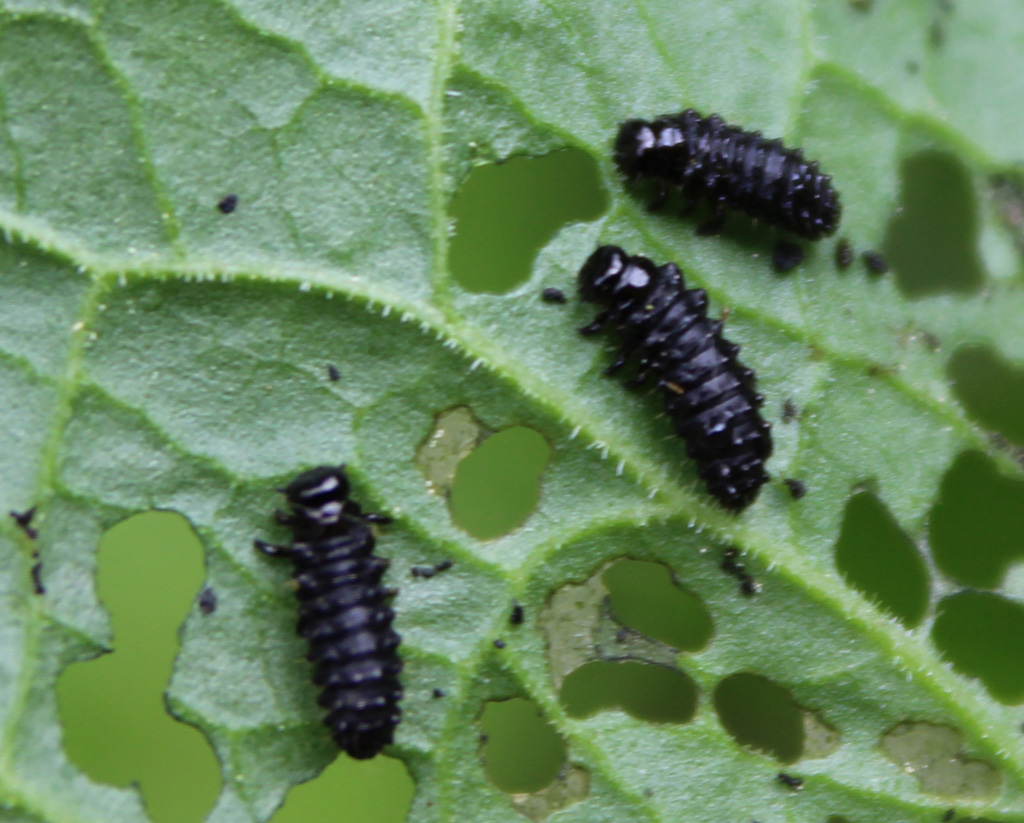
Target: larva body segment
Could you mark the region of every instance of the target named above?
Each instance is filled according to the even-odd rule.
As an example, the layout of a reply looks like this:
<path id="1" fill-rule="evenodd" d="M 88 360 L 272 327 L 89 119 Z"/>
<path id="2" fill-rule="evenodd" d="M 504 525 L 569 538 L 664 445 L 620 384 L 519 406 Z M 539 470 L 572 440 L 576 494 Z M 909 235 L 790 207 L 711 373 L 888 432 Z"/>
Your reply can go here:
<path id="1" fill-rule="evenodd" d="M 375 538 L 370 524 L 388 522 L 384 516 L 362 513 L 358 505 L 348 499 L 349 485 L 343 466 L 322 466 L 302 473 L 283 490 L 290 511 L 278 514 L 278 520 L 293 529 L 293 544 L 279 547 L 256 540 L 256 547 L 269 555 L 288 557 L 294 564 L 293 582 L 300 604 L 297 632 L 309 642 L 308 659 L 315 664 L 313 681 L 322 688 L 318 703 L 327 711 L 324 720 L 338 746 L 357 759 L 368 759 L 393 742 L 394 731 L 402 716 L 398 704 L 403 690 L 398 678 L 403 666 L 397 651 L 401 638 L 391 627 L 395 612 L 387 604 L 396 592 L 379 584 L 389 561 L 374 555 Z"/>
<path id="2" fill-rule="evenodd" d="M 763 399 L 755 390 L 755 374 L 736 359 L 740 348 L 721 336 L 722 324 L 706 317 L 707 297 L 702 289 L 686 289 L 680 269 L 673 262 L 659 267 L 643 256 L 628 256 L 620 247 L 600 246 L 579 271 L 578 282 L 582 299 L 605 306 L 593 324 L 580 331 L 589 335 L 610 324 L 621 340 L 621 349 L 608 374 L 633 360 L 639 369 L 631 384 L 639 385 L 653 376 L 666 399 L 666 408 L 676 433 L 686 441 L 688 454 L 697 462 L 698 472 L 708 490 L 725 508 L 739 510 L 751 504 L 768 478 L 764 463 L 773 450 L 769 424 L 758 412 Z"/>
<path id="3" fill-rule="evenodd" d="M 801 149 L 786 149 L 780 140 L 765 139 L 760 132 L 748 132 L 726 123 L 717 114 L 705 118 L 691 108 L 678 114 L 664 115 L 652 121 L 630 120 L 621 124 L 615 146 L 614 162 L 629 180 L 652 180 L 659 188 L 655 205 L 660 205 L 670 188 L 680 189 L 689 208 L 700 196 L 709 200 L 715 209 L 716 227 L 724 217 L 724 207 L 735 209 L 814 241 L 834 232 L 840 222 L 841 206 L 830 176 L 820 173 L 818 163 L 804 160 Z"/>

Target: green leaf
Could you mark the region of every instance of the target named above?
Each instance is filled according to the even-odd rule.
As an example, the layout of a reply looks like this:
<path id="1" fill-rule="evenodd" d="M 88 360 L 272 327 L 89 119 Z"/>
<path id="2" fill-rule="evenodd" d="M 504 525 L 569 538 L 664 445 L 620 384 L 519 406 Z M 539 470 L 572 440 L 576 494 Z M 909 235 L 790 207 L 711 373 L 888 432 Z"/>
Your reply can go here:
<path id="1" fill-rule="evenodd" d="M 346 460 L 360 501 L 396 517 L 379 540 L 396 586 L 406 697 L 394 748 L 416 784 L 410 820 L 591 820 L 930 821 L 952 808 L 973 819 L 1024 821 L 1024 683 L 1019 665 L 1023 590 L 1019 531 L 972 572 L 970 546 L 930 552 L 938 534 L 988 534 L 1020 511 L 1023 474 L 1012 442 L 1020 415 L 965 396 L 947 364 L 980 346 L 1018 381 L 1024 358 L 1023 268 L 1024 20 L 1013 3 L 730 0 L 726 2 L 357 2 L 7 0 L 0 4 L 0 346 L 2 501 L 7 510 L 37 508 L 35 541 L 10 520 L 0 532 L 0 821 L 144 821 L 139 790 L 93 781 L 64 754 L 55 684 L 64 668 L 117 644 L 95 584 L 97 542 L 106 528 L 139 510 L 180 511 L 202 538 L 216 614 L 189 611 L 167 696 L 172 713 L 203 731 L 221 763 L 222 788 L 208 821 L 260 821 L 336 755 L 319 723 L 283 568 L 252 551 L 252 538 L 273 535 L 274 488 L 306 466 Z M 575 334 L 593 311 L 539 302 L 545 285 L 573 292 L 576 269 L 598 241 L 680 263 L 691 285 L 705 288 L 758 379 L 776 442 L 771 481 L 751 508 L 734 517 L 710 501 L 654 398 L 601 377 L 607 346 Z M 884 278 L 834 266 L 832 240 L 808 247 L 805 264 L 785 278 L 768 269 L 774 233 L 737 217 L 720 237 L 695 237 L 693 221 L 651 214 L 615 173 L 608 150 L 618 122 L 690 107 L 801 146 L 833 176 L 845 206 L 841 231 L 858 250 L 882 249 L 896 268 Z M 525 282 L 500 293 L 464 289 L 451 272 L 453 199 L 475 165 L 570 147 L 592 159 L 608 206 L 597 218 L 553 227 Z M 534 430 L 550 445 L 536 508 L 504 536 L 479 540 L 456 523 L 447 502 L 453 464 L 513 426 Z M 548 787 L 516 790 L 490 777 L 478 739 L 488 704 L 528 697 L 565 748 L 564 762 Z M 663 666 L 693 694 L 692 708 L 647 719 L 615 682 L 578 712 L 558 690 L 574 671 L 608 672 L 617 659 Z M 613 562 L 625 556 L 672 573 L 653 609 L 684 599 L 702 638 L 681 649 L 617 615 Z M 843 566 L 859 536 L 895 553 L 925 616 L 871 565 Z M 449 557 L 455 568 L 426 580 L 412 577 L 411 567 Z M 1001 490 L 967 510 L 953 490 L 987 488 Z M 809 494 L 794 501 L 781 480 L 804 480 Z M 775 780 L 781 770 L 804 779 L 798 793 Z M 525 623 L 508 626 L 513 599 L 523 604 Z M 458 437 L 436 427 L 456 408 Z M 737 577 L 761 585 L 757 596 L 743 597 Z M 233 215 L 215 208 L 226 194 L 239 197 Z"/>

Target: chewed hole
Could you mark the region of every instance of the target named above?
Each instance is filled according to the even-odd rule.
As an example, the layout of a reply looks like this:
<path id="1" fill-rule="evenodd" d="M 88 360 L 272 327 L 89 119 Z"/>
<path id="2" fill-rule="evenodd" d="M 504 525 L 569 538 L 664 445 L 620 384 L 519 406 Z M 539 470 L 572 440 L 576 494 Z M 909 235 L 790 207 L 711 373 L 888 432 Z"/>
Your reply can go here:
<path id="1" fill-rule="evenodd" d="M 271 823 L 332 823 L 338 820 L 338 809 L 344 807 L 346 820 L 355 823 L 403 823 L 407 818 L 416 786 L 401 760 L 379 755 L 371 760 L 360 761 L 340 756 L 317 777 L 290 790 L 284 804 L 271 819 Z"/>
<path id="2" fill-rule="evenodd" d="M 914 776 L 924 792 L 949 797 L 984 797 L 994 795 L 999 789 L 1001 778 L 1000 772 L 987 762 L 965 756 L 963 749 L 963 738 L 959 731 L 950 727 L 922 722 L 904 722 L 882 736 L 882 748 L 886 755 L 905 772 Z"/>
<path id="3" fill-rule="evenodd" d="M 949 361 L 948 371 L 954 392 L 970 414 L 984 427 L 996 431 L 1017 445 L 1024 446 L 1024 415 L 1019 412 L 1024 406 L 1024 368 L 1013 366 L 997 354 L 992 348 L 985 346 L 966 346 L 957 350 Z"/>
<path id="4" fill-rule="evenodd" d="M 450 247 L 450 263 L 452 275 L 460 286 L 471 292 L 504 293 L 527 280 L 536 254 L 562 227 L 572 222 L 594 220 L 607 209 L 608 199 L 594 159 L 587 152 L 570 148 L 536 158 L 514 157 L 503 163 L 478 166 L 473 170 L 452 201 L 451 212 L 456 222 L 456 232 Z"/>
<path id="5" fill-rule="evenodd" d="M 961 673 L 979 678 L 993 697 L 1006 705 L 1024 702 L 1024 632 L 1024 606 L 995 594 L 984 592 L 963 592 L 943 599 L 939 604 L 937 616 L 932 632 L 933 641 L 944 657 Z"/>
<path id="6" fill-rule="evenodd" d="M 925 151 L 905 159 L 901 166 L 901 211 L 890 220 L 882 252 L 891 265 L 900 289 L 908 296 L 915 297 L 944 292 L 975 292 L 983 285 L 983 270 L 978 251 L 978 221 L 976 196 L 970 176 L 960 160 L 947 152 Z"/>
<path id="7" fill-rule="evenodd" d="M 617 561 L 603 573 L 603 581 L 608 588 L 612 610 L 617 619 L 634 629 L 680 650 L 695 651 L 705 647 L 713 632 L 711 616 L 701 600 L 676 584 L 668 568 L 659 563 L 627 559 Z"/>
<path id="8" fill-rule="evenodd" d="M 793 700 L 788 690 L 764 677 L 748 673 L 739 673 L 723 679 L 714 690 L 714 704 L 722 725 L 737 742 L 768 754 L 785 763 L 795 762 L 802 755 L 805 733 L 803 712 Z"/>
<path id="9" fill-rule="evenodd" d="M 847 504 L 839 537 L 836 544 L 836 565 L 846 581 L 909 627 L 917 626 L 924 616 L 928 605 L 929 589 L 929 576 L 924 562 L 910 538 L 902 531 L 886 507 L 872 494 L 862 492 L 853 496 Z"/>
<path id="10" fill-rule="evenodd" d="M 491 436 L 458 463 L 450 497 L 450 510 L 455 523 L 475 538 L 485 540 L 505 535 L 524 523 L 537 506 L 540 495 L 540 477 L 551 455 L 551 447 L 539 433 L 530 428 L 518 426 L 505 429 Z"/>
<path id="11" fill-rule="evenodd" d="M 471 453 L 490 432 L 476 418 L 467 406 L 457 406 L 437 414 L 433 428 L 417 450 L 415 461 L 426 482 L 428 490 L 436 494 L 448 494 L 455 479 L 458 464 Z"/>
<path id="12" fill-rule="evenodd" d="M 939 569 L 962 584 L 982 588 L 995 588 L 1001 584 L 1010 564 L 1024 557 L 1024 481 L 1003 477 L 992 460 L 980 452 L 967 452 L 960 454 L 943 478 L 938 498 L 930 514 L 929 527 L 932 554 Z"/>
<path id="13" fill-rule="evenodd" d="M 97 552 L 97 592 L 109 613 L 114 635 L 114 653 L 68 667 L 59 677 L 56 689 L 67 756 L 95 781 L 122 786 L 138 785 L 151 818 L 158 823 L 201 821 L 212 806 L 220 787 L 220 769 L 211 747 L 198 730 L 171 717 L 163 700 L 180 644 L 178 632 L 188 612 L 193 609 L 205 576 L 203 546 L 186 520 L 176 513 L 150 512 L 123 521 L 104 533 Z"/>
<path id="14" fill-rule="evenodd" d="M 486 738 L 484 746 L 485 769 L 488 777 L 495 786 L 504 791 L 518 793 L 539 791 L 554 782 L 566 758 L 566 745 L 555 730 L 543 717 L 536 703 L 528 699 L 516 698 L 510 700 L 491 702 L 486 705 L 480 723 Z"/>
<path id="15" fill-rule="evenodd" d="M 559 697 L 568 714 L 574 717 L 587 717 L 603 710 L 619 708 L 637 719 L 659 723 L 686 723 L 692 719 L 696 710 L 698 692 L 696 684 L 683 672 L 667 666 L 631 661 L 591 661 L 565 676 Z"/>

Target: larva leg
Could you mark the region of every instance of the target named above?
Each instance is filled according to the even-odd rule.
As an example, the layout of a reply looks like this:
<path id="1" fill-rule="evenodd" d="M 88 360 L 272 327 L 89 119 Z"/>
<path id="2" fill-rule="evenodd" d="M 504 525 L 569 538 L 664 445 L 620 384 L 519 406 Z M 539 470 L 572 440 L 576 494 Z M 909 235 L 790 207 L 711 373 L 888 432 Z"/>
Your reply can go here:
<path id="1" fill-rule="evenodd" d="M 587 336 L 599 333 L 609 318 L 610 312 L 606 311 L 597 315 L 592 323 L 579 329 L 580 334 Z"/>
<path id="2" fill-rule="evenodd" d="M 726 215 L 723 204 L 718 203 L 715 207 L 712 216 L 702 224 L 697 227 L 696 233 L 701 236 L 709 236 L 718 234 L 725 222 Z"/>
<path id="3" fill-rule="evenodd" d="M 657 190 L 653 198 L 647 206 L 647 210 L 650 212 L 655 212 L 661 210 L 664 206 L 667 200 L 668 194 L 668 187 L 663 183 L 659 183 Z"/>
<path id="4" fill-rule="evenodd" d="M 257 539 L 253 544 L 256 549 L 269 556 L 274 557 L 287 557 L 291 555 L 292 551 L 291 547 L 273 544 Z"/>

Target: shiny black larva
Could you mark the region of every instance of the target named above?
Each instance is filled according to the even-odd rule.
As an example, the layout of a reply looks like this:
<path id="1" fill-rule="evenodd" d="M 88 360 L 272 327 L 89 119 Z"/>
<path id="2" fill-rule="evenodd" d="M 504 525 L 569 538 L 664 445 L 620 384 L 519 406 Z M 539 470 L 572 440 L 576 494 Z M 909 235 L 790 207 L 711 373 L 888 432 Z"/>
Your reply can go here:
<path id="1" fill-rule="evenodd" d="M 804 160 L 801 149 L 786 149 L 780 140 L 765 139 L 760 132 L 748 132 L 724 122 L 717 114 L 705 118 L 691 108 L 678 114 L 664 115 L 651 121 L 635 119 L 621 124 L 615 146 L 614 162 L 630 181 L 649 180 L 659 186 L 653 208 L 664 202 L 670 188 L 681 190 L 689 210 L 700 196 L 710 200 L 715 211 L 713 220 L 703 228 L 708 231 L 716 230 L 724 219 L 724 208 L 733 208 L 814 241 L 832 233 L 839 224 L 841 206 L 830 176 L 820 173 L 818 163 Z"/>
<path id="2" fill-rule="evenodd" d="M 620 247 L 602 246 L 590 256 L 579 272 L 578 283 L 582 299 L 604 305 L 605 309 L 582 333 L 593 334 L 608 324 L 618 333 L 622 348 L 606 373 L 614 372 L 633 359 L 640 369 L 630 384 L 639 385 L 653 375 L 666 398 L 666 408 L 676 433 L 686 440 L 688 454 L 697 461 L 699 476 L 706 482 L 708 491 L 727 509 L 739 510 L 752 503 L 768 477 L 764 463 L 773 451 L 769 425 L 758 412 L 763 399 L 755 390 L 755 374 L 737 360 L 739 347 L 721 336 L 722 324 L 706 317 L 707 297 L 702 289 L 686 289 L 681 270 L 672 262 L 659 267 L 643 256 L 628 256 Z"/>
<path id="3" fill-rule="evenodd" d="M 326 711 L 324 722 L 338 746 L 357 759 L 369 759 L 391 742 L 402 714 L 398 704 L 404 692 L 398 678 L 403 666 L 397 651 L 401 639 L 391 626 L 395 613 L 386 603 L 396 592 L 379 584 L 389 561 L 374 555 L 375 542 L 371 524 L 389 522 L 388 517 L 363 512 L 349 497 L 349 484 L 343 466 L 322 466 L 303 473 L 282 490 L 291 511 L 277 513 L 277 520 L 293 529 L 293 543 L 288 547 L 256 541 L 256 547 L 268 555 L 291 559 L 295 567 L 293 579 L 300 605 L 297 632 L 309 641 L 308 659 L 315 664 L 314 682 L 322 688 L 319 703 Z"/>

